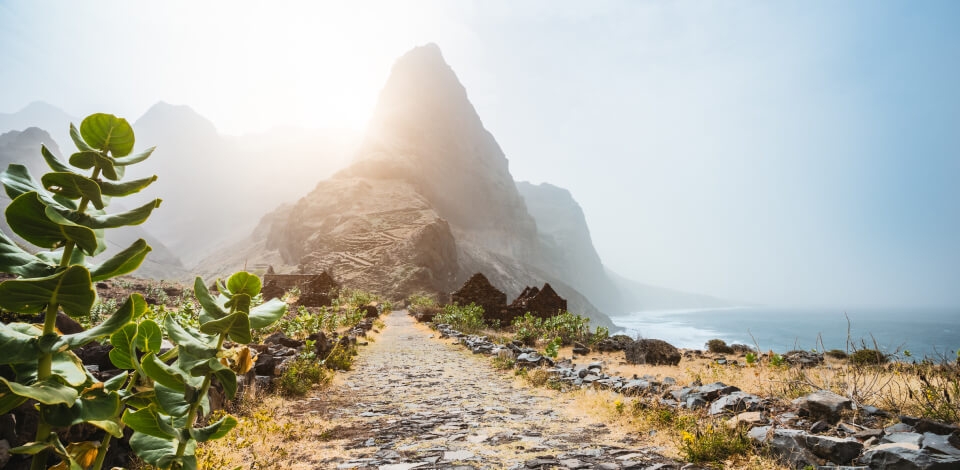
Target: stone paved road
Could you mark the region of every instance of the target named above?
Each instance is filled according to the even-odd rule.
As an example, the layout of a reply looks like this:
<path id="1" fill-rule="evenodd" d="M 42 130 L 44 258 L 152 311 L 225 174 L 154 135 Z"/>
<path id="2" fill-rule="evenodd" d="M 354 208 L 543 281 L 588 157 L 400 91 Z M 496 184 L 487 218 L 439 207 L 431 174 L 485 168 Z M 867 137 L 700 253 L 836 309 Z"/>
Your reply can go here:
<path id="1" fill-rule="evenodd" d="M 655 453 L 655 449 L 628 446 L 633 440 L 628 436 L 615 436 L 602 424 L 565 410 L 570 400 L 519 386 L 509 376 L 493 370 L 488 359 L 475 356 L 446 340 L 432 339 L 433 334 L 401 310 L 383 318 L 387 326 L 380 336 L 362 351 L 352 371 L 343 374 L 337 385 L 324 395 L 312 397 L 306 401 L 333 400 L 341 404 L 327 411 L 334 422 L 351 423 L 341 429 L 349 436 L 343 452 L 315 463 L 320 468 L 397 470 L 416 469 L 510 469 L 533 468 L 664 469 L 678 467 Z"/>

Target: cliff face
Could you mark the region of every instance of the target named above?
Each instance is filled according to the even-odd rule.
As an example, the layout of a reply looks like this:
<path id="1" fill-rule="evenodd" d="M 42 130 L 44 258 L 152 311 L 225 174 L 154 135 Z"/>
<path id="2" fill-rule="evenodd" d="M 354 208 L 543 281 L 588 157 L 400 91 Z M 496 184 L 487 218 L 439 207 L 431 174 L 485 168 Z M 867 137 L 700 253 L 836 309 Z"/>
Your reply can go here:
<path id="1" fill-rule="evenodd" d="M 575 286 L 601 310 L 607 312 L 623 311 L 624 307 L 620 291 L 610 280 L 598 254 L 595 250 L 583 212 L 568 190 L 546 183 L 536 185 L 526 182 L 518 182 L 517 187 L 537 225 L 543 253 L 544 269 L 570 284 Z"/>

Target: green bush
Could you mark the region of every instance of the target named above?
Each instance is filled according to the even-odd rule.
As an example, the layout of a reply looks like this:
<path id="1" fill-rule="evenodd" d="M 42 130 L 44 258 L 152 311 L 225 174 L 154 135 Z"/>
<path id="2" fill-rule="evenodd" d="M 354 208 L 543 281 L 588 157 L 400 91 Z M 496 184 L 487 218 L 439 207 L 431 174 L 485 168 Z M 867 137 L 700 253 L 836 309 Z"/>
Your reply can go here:
<path id="1" fill-rule="evenodd" d="M 357 355 L 357 351 L 356 347 L 352 345 L 348 346 L 343 346 L 342 344 L 338 344 L 328 355 L 322 363 L 327 369 L 346 371 L 351 369 L 354 359 Z"/>
<path id="2" fill-rule="evenodd" d="M 884 364 L 889 361 L 889 356 L 876 349 L 859 349 L 849 356 L 849 360 L 856 365 L 875 365 Z"/>
<path id="3" fill-rule="evenodd" d="M 436 315 L 433 320 L 434 324 L 439 324 L 443 323 L 448 324 L 453 328 L 462 333 L 469 334 L 474 334 L 479 332 L 485 328 L 485 324 L 483 318 L 483 308 L 473 303 L 466 306 L 460 306 L 456 304 L 451 304 L 444 307 L 442 312 Z"/>
<path id="4" fill-rule="evenodd" d="M 516 317 L 511 324 L 516 340 L 528 345 L 533 345 L 540 341 L 552 341 L 558 337 L 562 345 L 569 345 L 576 341 L 586 341 L 590 335 L 589 328 L 589 319 L 569 312 L 563 312 L 555 316 L 544 319 L 535 316 L 528 312 L 522 316 Z M 601 331 L 598 327 L 598 334 L 609 333 L 605 328 Z"/>
<path id="5" fill-rule="evenodd" d="M 314 359 L 303 357 L 299 357 L 290 363 L 277 380 L 277 389 L 279 393 L 289 396 L 302 396 L 309 392 L 314 384 L 326 384 L 331 380 L 332 374 Z"/>
<path id="6" fill-rule="evenodd" d="M 680 450 L 685 460 L 694 463 L 714 462 L 719 463 L 735 455 L 743 455 L 750 451 L 751 447 L 749 439 L 738 429 L 732 430 L 723 425 L 710 425 L 702 429 L 697 429 L 693 432 L 683 431 L 681 435 L 681 443 Z"/>

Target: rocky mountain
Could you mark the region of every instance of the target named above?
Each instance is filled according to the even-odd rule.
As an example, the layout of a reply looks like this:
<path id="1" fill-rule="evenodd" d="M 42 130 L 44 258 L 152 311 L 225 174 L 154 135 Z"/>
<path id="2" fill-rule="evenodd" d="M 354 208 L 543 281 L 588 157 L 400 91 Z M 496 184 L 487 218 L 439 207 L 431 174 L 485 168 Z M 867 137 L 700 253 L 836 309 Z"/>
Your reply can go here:
<path id="1" fill-rule="evenodd" d="M 570 310 L 590 314 L 598 324 L 610 325 L 609 319 L 591 304 L 575 284 L 554 270 L 535 223 L 509 171 L 508 160 L 492 135 L 484 127 L 465 90 L 435 44 L 415 48 L 397 61 L 381 93 L 372 120 L 351 164 L 291 206 L 285 206 L 268 215 L 248 239 L 203 261 L 201 265 L 223 273 L 242 265 L 264 267 L 269 264 L 279 272 L 314 272 L 327 269 L 346 284 L 361 286 L 396 298 L 421 290 L 450 293 L 475 272 L 482 272 L 512 299 L 527 286 L 548 282 L 569 301 Z"/>
<path id="2" fill-rule="evenodd" d="M 70 142 L 69 137 L 69 124 L 73 122 L 79 124 L 79 120 L 57 107 L 42 101 L 34 101 L 19 111 L 11 113 L 0 113 L 0 133 L 13 130 L 22 131 L 32 127 L 42 129 L 48 132 L 56 142 L 66 145 Z"/>

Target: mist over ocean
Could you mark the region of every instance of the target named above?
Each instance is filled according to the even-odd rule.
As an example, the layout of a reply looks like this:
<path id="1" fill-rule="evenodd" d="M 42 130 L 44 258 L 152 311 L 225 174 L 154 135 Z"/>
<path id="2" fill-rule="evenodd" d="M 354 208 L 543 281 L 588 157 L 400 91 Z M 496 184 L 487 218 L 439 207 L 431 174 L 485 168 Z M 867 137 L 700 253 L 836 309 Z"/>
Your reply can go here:
<path id="1" fill-rule="evenodd" d="M 794 349 L 846 349 L 848 316 L 850 320 L 850 336 L 859 348 L 861 338 L 872 348 L 874 338 L 882 351 L 891 353 L 909 350 L 913 358 L 938 357 L 956 358 L 956 351 L 960 344 L 960 309 L 851 309 L 847 310 L 753 307 L 716 309 L 652 310 L 611 317 L 615 324 L 623 328 L 625 334 L 635 337 L 662 339 L 680 348 L 704 349 L 704 345 L 709 339 L 720 338 L 727 342 L 753 345 L 755 339 L 762 351 L 772 350 L 780 353 Z M 818 337 L 822 339 L 822 345 L 818 344 Z"/>

